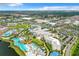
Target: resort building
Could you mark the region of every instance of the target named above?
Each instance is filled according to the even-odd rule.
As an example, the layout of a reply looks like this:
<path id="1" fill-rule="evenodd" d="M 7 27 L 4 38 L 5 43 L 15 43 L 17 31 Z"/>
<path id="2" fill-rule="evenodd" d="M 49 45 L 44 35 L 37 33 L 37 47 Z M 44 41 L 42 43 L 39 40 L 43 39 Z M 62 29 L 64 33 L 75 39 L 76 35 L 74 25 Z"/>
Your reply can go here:
<path id="1" fill-rule="evenodd" d="M 52 48 L 55 50 L 61 50 L 61 45 L 59 40 L 55 38 L 52 37 L 52 33 L 49 32 L 45 29 L 41 29 L 40 25 L 39 27 L 31 29 L 30 30 L 34 36 L 35 36 L 39 39 L 42 39 L 46 41 L 47 43 L 52 44 Z"/>

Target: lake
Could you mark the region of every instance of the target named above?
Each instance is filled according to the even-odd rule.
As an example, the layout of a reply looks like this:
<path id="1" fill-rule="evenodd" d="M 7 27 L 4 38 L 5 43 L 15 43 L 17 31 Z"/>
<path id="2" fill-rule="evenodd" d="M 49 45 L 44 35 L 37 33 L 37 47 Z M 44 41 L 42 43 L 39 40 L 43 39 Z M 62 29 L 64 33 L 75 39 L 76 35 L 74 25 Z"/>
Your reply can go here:
<path id="1" fill-rule="evenodd" d="M 0 42 L 0 56 L 20 56 L 13 50 L 15 49 L 13 49 L 7 46 L 9 46 L 9 43 L 1 41 Z"/>

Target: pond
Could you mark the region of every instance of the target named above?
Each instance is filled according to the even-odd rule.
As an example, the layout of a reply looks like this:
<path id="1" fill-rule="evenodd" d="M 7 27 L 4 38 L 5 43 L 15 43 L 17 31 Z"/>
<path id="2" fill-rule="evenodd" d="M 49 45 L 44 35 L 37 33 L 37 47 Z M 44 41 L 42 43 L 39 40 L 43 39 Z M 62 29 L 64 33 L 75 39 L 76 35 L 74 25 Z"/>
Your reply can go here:
<path id="1" fill-rule="evenodd" d="M 1 41 L 0 42 L 0 56 L 20 56 L 13 50 L 15 49 L 13 49 L 7 46 L 9 46 L 9 43 Z"/>

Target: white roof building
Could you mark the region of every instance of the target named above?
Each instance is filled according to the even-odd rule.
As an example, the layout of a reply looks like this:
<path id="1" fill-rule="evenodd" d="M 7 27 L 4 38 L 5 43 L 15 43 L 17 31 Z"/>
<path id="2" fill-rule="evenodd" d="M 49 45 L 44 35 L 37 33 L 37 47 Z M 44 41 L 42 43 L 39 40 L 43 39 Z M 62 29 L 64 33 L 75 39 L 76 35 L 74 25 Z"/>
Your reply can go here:
<path id="1" fill-rule="evenodd" d="M 25 17 L 21 19 L 31 20 L 32 18 L 29 17 Z"/>
<path id="2" fill-rule="evenodd" d="M 78 22 L 77 20 L 72 23 L 75 25 L 79 25 L 79 20 Z"/>
<path id="3" fill-rule="evenodd" d="M 53 51 L 54 50 L 61 50 L 61 45 L 59 40 L 55 38 L 52 37 L 52 33 L 51 33 L 46 30 L 42 29 L 39 27 L 40 28 L 36 28 L 31 30 L 34 36 L 35 36 L 39 39 L 45 38 L 43 39 L 50 44 L 52 44 Z"/>
<path id="4" fill-rule="evenodd" d="M 59 40 L 50 36 L 44 36 L 45 41 L 49 43 L 49 44 L 53 44 L 52 45 L 53 50 L 61 50 L 61 45 Z"/>

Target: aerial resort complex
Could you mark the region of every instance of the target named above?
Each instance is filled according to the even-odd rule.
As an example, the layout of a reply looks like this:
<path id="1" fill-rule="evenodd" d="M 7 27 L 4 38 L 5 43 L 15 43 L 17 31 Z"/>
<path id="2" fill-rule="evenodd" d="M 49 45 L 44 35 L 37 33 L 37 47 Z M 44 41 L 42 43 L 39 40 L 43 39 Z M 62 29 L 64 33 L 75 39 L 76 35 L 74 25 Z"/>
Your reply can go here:
<path id="1" fill-rule="evenodd" d="M 51 9 L 55 6 L 53 6 L 51 5 L 54 5 L 52 4 L 40 4 L 44 6 L 46 5 L 47 6 L 52 6 L 48 8 L 46 7 L 48 9 L 44 10 L 46 9 L 42 10 L 40 10 L 41 8 L 39 10 L 33 9 L 35 10 L 28 10 L 30 11 L 26 10 L 11 10 L 9 11 L 6 9 L 4 9 L 8 11 L 1 11 L 0 12 L 0 56 L 79 56 L 79 11 L 75 11 L 70 9 L 71 10 L 63 10 L 63 8 L 62 6 L 62 10 L 48 10 Z M 32 7 L 32 4 L 26 4 L 22 4 L 24 7 L 24 5 L 26 6 L 27 5 L 28 6 L 32 8 L 31 5 Z M 34 5 L 37 5 L 39 8 L 39 4 L 33 4 Z M 9 6 L 6 6 L 10 8 L 11 8 L 10 4 Z M 55 3 L 56 7 L 58 4 L 56 5 Z M 63 5 L 62 3 L 61 6 Z M 70 3 L 69 5 L 71 6 Z M 20 7 L 23 8 L 22 6 Z M 66 3 L 65 5 L 67 5 Z M 18 6 L 17 8 L 19 8 Z M 57 9 L 57 7 L 55 8 Z"/>

